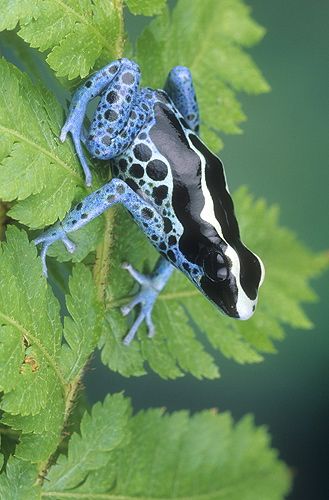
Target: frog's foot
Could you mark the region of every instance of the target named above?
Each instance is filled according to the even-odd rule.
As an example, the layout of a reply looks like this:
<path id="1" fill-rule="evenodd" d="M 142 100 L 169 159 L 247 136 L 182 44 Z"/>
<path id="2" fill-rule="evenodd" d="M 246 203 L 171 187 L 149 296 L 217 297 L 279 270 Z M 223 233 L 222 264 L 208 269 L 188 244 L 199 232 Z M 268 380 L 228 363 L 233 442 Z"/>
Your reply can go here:
<path id="1" fill-rule="evenodd" d="M 122 264 L 122 268 L 127 270 L 131 275 L 141 286 L 140 291 L 135 295 L 130 303 L 122 307 L 121 311 L 124 316 L 128 315 L 133 310 L 136 305 L 140 304 L 141 309 L 139 314 L 128 333 L 123 340 L 124 345 L 129 345 L 133 339 L 139 327 L 144 320 L 146 322 L 148 329 L 148 336 L 153 337 L 155 333 L 155 328 L 151 317 L 154 304 L 160 291 L 160 290 L 155 287 L 154 279 L 152 279 L 152 275 L 144 275 L 135 270 L 130 264 L 126 263 Z"/>
<path id="2" fill-rule="evenodd" d="M 54 226 L 44 233 L 32 241 L 36 244 L 34 245 L 42 244 L 42 249 L 40 255 L 42 262 L 42 267 L 43 273 L 46 278 L 48 274 L 46 262 L 46 257 L 49 246 L 56 241 L 62 241 L 69 252 L 72 253 L 74 252 L 76 247 L 74 243 L 69 239 L 63 229 L 59 226 Z"/>

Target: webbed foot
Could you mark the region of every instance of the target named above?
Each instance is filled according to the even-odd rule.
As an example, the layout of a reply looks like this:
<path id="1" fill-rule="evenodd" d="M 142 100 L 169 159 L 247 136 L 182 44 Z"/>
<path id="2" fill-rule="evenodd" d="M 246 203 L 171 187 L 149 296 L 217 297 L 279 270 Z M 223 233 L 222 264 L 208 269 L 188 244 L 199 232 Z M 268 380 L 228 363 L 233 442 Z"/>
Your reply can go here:
<path id="1" fill-rule="evenodd" d="M 133 298 L 130 303 L 122 307 L 121 311 L 124 316 L 128 315 L 133 310 L 136 305 L 140 304 L 140 312 L 126 336 L 124 338 L 123 342 L 125 345 L 129 345 L 135 336 L 140 325 L 145 321 L 148 328 L 148 336 L 153 337 L 155 333 L 155 328 L 152 319 L 152 311 L 156 300 L 161 290 L 157 289 L 154 278 L 150 275 L 144 275 L 135 270 L 130 264 L 125 263 L 122 264 L 122 268 L 127 270 L 131 275 L 141 286 L 140 290 Z"/>
<path id="2" fill-rule="evenodd" d="M 42 244 L 42 249 L 40 255 L 42 262 L 42 268 L 44 276 L 47 278 L 48 274 L 46 262 L 46 257 L 49 246 L 56 241 L 62 241 L 69 252 L 72 253 L 74 252 L 76 247 L 74 243 L 69 239 L 63 229 L 59 225 L 55 225 L 47 231 L 32 241 L 36 244 L 34 245 Z"/>

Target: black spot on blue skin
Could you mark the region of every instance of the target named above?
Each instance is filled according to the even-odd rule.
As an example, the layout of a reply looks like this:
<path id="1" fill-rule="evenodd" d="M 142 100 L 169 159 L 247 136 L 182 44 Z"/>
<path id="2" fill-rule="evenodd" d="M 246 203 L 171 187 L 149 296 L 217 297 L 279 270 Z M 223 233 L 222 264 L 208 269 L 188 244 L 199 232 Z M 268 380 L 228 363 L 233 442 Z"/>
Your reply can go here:
<path id="1" fill-rule="evenodd" d="M 183 268 L 188 272 L 190 272 L 190 268 L 189 264 L 188 264 L 184 262 L 183 264 Z"/>
<path id="2" fill-rule="evenodd" d="M 129 169 L 129 174 L 136 178 L 142 178 L 144 175 L 144 170 L 142 166 L 136 163 L 134 163 Z"/>
<path id="3" fill-rule="evenodd" d="M 104 114 L 105 119 L 109 121 L 115 121 L 118 117 L 118 115 L 116 111 L 112 110 L 107 110 Z"/>
<path id="4" fill-rule="evenodd" d="M 123 194 L 125 192 L 125 188 L 123 184 L 119 184 L 116 188 L 116 190 L 119 194 Z"/>
<path id="5" fill-rule="evenodd" d="M 176 237 L 172 235 L 171 235 L 168 240 L 169 245 L 175 245 L 177 241 Z"/>
<path id="6" fill-rule="evenodd" d="M 111 91 L 106 95 L 106 99 L 108 103 L 112 104 L 118 101 L 119 97 L 117 93 L 115 91 Z"/>
<path id="7" fill-rule="evenodd" d="M 149 107 L 144 103 L 142 103 L 141 106 L 144 111 L 148 111 L 149 109 Z"/>
<path id="8" fill-rule="evenodd" d="M 142 186 L 146 183 L 145 182 L 144 180 L 140 180 L 139 183 L 140 186 Z"/>
<path id="9" fill-rule="evenodd" d="M 173 251 L 172 250 L 168 250 L 167 254 L 169 259 L 175 262 L 176 261 L 176 257 Z"/>
<path id="10" fill-rule="evenodd" d="M 108 146 L 111 144 L 112 140 L 110 136 L 108 135 L 106 135 L 102 137 L 102 143 Z"/>
<path id="11" fill-rule="evenodd" d="M 107 201 L 110 203 L 112 203 L 115 199 L 116 198 L 115 195 L 110 195 L 107 197 Z"/>
<path id="12" fill-rule="evenodd" d="M 172 230 L 172 224 L 169 218 L 165 217 L 163 220 L 164 226 L 164 230 L 167 234 L 168 233 Z"/>
<path id="13" fill-rule="evenodd" d="M 126 171 L 127 167 L 127 162 L 126 160 L 122 158 L 122 159 L 119 160 L 119 168 L 124 172 Z"/>
<path id="14" fill-rule="evenodd" d="M 152 195 L 154 200 L 156 204 L 161 205 L 164 200 L 167 197 L 168 193 L 168 187 L 164 185 L 160 185 L 162 186 L 154 187 L 153 190 Z"/>
<path id="15" fill-rule="evenodd" d="M 107 133 L 112 134 L 114 130 L 112 127 L 110 127 L 106 129 Z"/>
<path id="16" fill-rule="evenodd" d="M 136 182 L 132 179 L 128 179 L 130 178 L 126 179 L 125 181 L 127 184 L 133 191 L 137 192 L 139 189 L 139 188 Z"/>
<path id="17" fill-rule="evenodd" d="M 154 159 L 156 160 L 151 160 L 148 164 L 146 168 L 147 175 L 152 179 L 155 180 L 160 181 L 164 180 L 167 175 L 168 171 L 167 165 L 165 163 L 160 160 Z"/>
<path id="18" fill-rule="evenodd" d="M 77 220 L 73 219 L 71 222 L 72 226 L 73 225 L 77 223 Z"/>
<path id="19" fill-rule="evenodd" d="M 81 219 L 85 219 L 89 216 L 88 215 L 87 213 L 83 213 L 82 215 L 81 213 Z"/>
<path id="20" fill-rule="evenodd" d="M 93 140 L 95 136 L 93 135 L 89 135 L 88 138 L 89 141 L 92 141 Z"/>
<path id="21" fill-rule="evenodd" d="M 117 177 L 119 174 L 119 170 L 117 166 L 118 165 L 113 165 L 112 168 L 112 172 L 114 177 Z"/>
<path id="22" fill-rule="evenodd" d="M 158 239 L 159 239 L 157 235 L 153 234 L 151 237 L 152 240 L 154 241 L 158 241 Z"/>
<path id="23" fill-rule="evenodd" d="M 85 83 L 85 87 L 90 88 L 92 84 L 93 83 L 89 80 Z"/>
<path id="24" fill-rule="evenodd" d="M 97 120 L 101 120 L 102 119 L 102 115 L 100 114 L 97 115 Z"/>
<path id="25" fill-rule="evenodd" d="M 108 70 L 109 73 L 114 74 L 118 69 L 118 68 L 115 64 L 115 66 L 110 67 Z"/>
<path id="26" fill-rule="evenodd" d="M 130 119 L 133 120 L 135 120 L 137 116 L 136 112 L 134 111 L 132 111 L 130 115 Z"/>
<path id="27" fill-rule="evenodd" d="M 76 206 L 76 210 L 79 210 L 77 211 L 81 210 L 83 204 L 81 202 Z"/>
<path id="28" fill-rule="evenodd" d="M 129 72 L 125 72 L 122 76 L 122 82 L 128 85 L 130 85 L 134 83 L 135 79 L 133 74 Z"/>
<path id="29" fill-rule="evenodd" d="M 139 134 L 138 138 L 141 140 L 145 140 L 147 137 L 146 133 L 144 132 L 143 132 Z"/>
<path id="30" fill-rule="evenodd" d="M 162 250 L 166 250 L 167 247 L 166 246 L 164 242 L 162 242 L 159 244 L 159 248 Z"/>
<path id="31" fill-rule="evenodd" d="M 141 213 L 144 218 L 149 219 L 153 218 L 154 214 L 152 210 L 146 207 L 144 207 L 141 212 Z"/>
<path id="32" fill-rule="evenodd" d="M 100 154 L 100 150 L 99 149 L 95 149 L 95 154 L 98 155 Z"/>
<path id="33" fill-rule="evenodd" d="M 152 153 L 151 149 L 145 144 L 144 143 L 140 143 L 135 146 L 133 150 L 134 153 L 136 158 L 141 161 L 148 161 L 151 159 Z"/>
<path id="34" fill-rule="evenodd" d="M 123 139 L 127 137 L 127 132 L 124 130 L 123 130 L 120 135 L 121 135 L 121 136 Z"/>

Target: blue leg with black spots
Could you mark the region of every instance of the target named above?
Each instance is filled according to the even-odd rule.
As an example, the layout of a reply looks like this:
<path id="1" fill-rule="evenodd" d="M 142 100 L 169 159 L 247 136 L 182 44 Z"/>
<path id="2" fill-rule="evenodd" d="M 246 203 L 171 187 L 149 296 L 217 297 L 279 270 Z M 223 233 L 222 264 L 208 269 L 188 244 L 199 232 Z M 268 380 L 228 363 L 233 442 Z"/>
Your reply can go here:
<path id="1" fill-rule="evenodd" d="M 163 234 L 163 219 L 157 212 L 153 205 L 149 203 L 137 194 L 123 181 L 119 179 L 113 179 L 101 188 L 88 196 L 69 212 L 63 221 L 57 223 L 34 240 L 35 245 L 42 244 L 41 258 L 42 258 L 43 273 L 47 276 L 46 256 L 49 246 L 54 242 L 59 240 L 63 242 L 69 252 L 74 252 L 75 248 L 74 243 L 68 238 L 68 234 L 79 229 L 114 205 L 120 203 L 129 211 L 137 223 L 148 236 Z"/>
<path id="2" fill-rule="evenodd" d="M 72 135 L 73 142 L 82 167 L 84 171 L 87 185 L 91 185 L 92 179 L 91 173 L 81 146 L 81 139 L 84 143 L 82 129 L 88 103 L 97 96 L 102 94 L 101 101 L 103 106 L 105 100 L 108 107 L 111 103 L 111 91 L 106 91 L 107 88 L 111 86 L 112 81 L 118 78 L 120 74 L 123 79 L 125 74 L 129 75 L 133 74 L 135 83 L 133 84 L 130 77 L 126 77 L 128 83 L 126 87 L 134 86 L 137 89 L 140 71 L 138 65 L 127 59 L 122 59 L 113 62 L 106 66 L 96 73 L 88 78 L 88 79 L 75 93 L 71 102 L 67 119 L 61 131 L 60 140 L 64 142 L 68 132 Z M 126 106 L 122 115 L 123 119 L 127 118 L 129 111 L 128 106 Z"/>
<path id="3" fill-rule="evenodd" d="M 148 336 L 153 337 L 155 333 L 155 328 L 152 319 L 152 313 L 153 307 L 160 292 L 162 291 L 170 277 L 174 269 L 171 263 L 162 257 L 161 257 L 158 262 L 153 273 L 150 275 L 144 275 L 135 270 L 130 264 L 125 263 L 121 266 L 128 271 L 131 275 L 140 285 L 140 290 L 134 297 L 130 303 L 122 307 L 121 310 L 124 316 L 130 313 L 136 305 L 140 305 L 141 309 L 136 319 L 128 333 L 124 339 L 124 343 L 128 346 L 133 339 L 141 323 L 145 320 L 148 328 Z"/>
<path id="4" fill-rule="evenodd" d="M 187 67 L 181 66 L 176 66 L 169 72 L 166 83 L 164 88 L 167 93 L 174 103 L 176 107 L 180 112 L 191 129 L 197 133 L 199 130 L 199 112 L 197 100 L 192 78 L 190 71 Z"/>

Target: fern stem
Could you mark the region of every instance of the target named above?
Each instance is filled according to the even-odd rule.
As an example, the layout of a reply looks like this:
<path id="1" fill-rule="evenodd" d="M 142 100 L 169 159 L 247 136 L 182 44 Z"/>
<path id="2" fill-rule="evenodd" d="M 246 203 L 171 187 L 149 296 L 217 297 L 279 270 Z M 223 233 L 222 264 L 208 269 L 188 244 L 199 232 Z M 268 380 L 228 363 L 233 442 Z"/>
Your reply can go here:
<path id="1" fill-rule="evenodd" d="M 8 204 L 1 201 L 0 202 L 0 240 L 1 242 L 4 238 L 5 228 L 7 216 L 7 212 L 9 208 L 9 206 Z"/>
<path id="2" fill-rule="evenodd" d="M 110 252 L 112 236 L 112 231 L 113 223 L 115 216 L 115 208 L 105 213 L 105 223 L 104 234 L 101 242 L 98 246 L 96 250 L 96 257 L 94 266 L 93 271 L 94 280 L 96 285 L 97 293 L 98 300 L 103 303 L 105 302 L 105 295 L 108 279 L 110 260 Z"/>
<path id="3" fill-rule="evenodd" d="M 107 211 L 104 215 L 105 219 L 105 227 L 102 241 L 98 246 L 96 250 L 96 255 L 95 264 L 93 270 L 93 274 L 98 294 L 98 299 L 103 303 L 105 303 L 105 294 L 108 281 L 110 258 L 110 254 L 113 222 L 115 217 L 115 209 Z M 119 36 L 117 37 L 115 50 L 117 59 L 123 56 L 123 46 L 124 42 L 123 35 L 124 28 L 123 15 L 123 4 L 122 0 L 113 0 L 113 5 L 119 16 L 120 22 Z"/>

